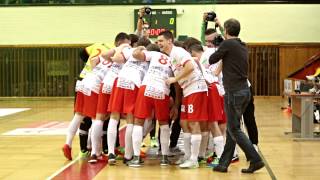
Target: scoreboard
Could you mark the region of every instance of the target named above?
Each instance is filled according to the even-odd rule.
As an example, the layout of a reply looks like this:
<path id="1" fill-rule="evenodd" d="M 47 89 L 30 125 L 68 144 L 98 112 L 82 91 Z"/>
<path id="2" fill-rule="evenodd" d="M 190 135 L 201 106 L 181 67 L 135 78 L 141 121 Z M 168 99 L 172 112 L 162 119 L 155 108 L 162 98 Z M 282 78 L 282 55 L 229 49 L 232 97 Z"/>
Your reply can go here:
<path id="1" fill-rule="evenodd" d="M 152 9 L 152 10 L 151 14 L 147 15 L 146 13 L 143 17 L 143 20 L 149 24 L 149 37 L 152 38 L 156 38 L 159 34 L 161 32 L 165 30 L 170 30 L 173 34 L 175 38 L 176 36 L 176 18 L 177 14 L 176 9 Z M 139 9 L 135 9 L 134 12 L 134 30 L 138 29 L 137 28 L 138 15 Z"/>

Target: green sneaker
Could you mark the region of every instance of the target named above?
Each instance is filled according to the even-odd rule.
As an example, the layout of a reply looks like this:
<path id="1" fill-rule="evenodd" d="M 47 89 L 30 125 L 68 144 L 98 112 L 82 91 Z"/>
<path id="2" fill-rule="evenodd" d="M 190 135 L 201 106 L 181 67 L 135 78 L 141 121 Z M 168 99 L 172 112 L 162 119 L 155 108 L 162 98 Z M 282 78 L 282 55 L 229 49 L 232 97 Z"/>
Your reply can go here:
<path id="1" fill-rule="evenodd" d="M 150 146 L 155 148 L 158 147 L 158 143 L 156 138 L 154 137 L 151 138 Z"/>
<path id="2" fill-rule="evenodd" d="M 207 165 L 208 167 L 213 168 L 219 165 L 219 159 L 217 156 L 212 162 Z"/>
<path id="3" fill-rule="evenodd" d="M 207 164 L 207 162 L 205 158 L 203 157 L 198 157 L 198 161 L 199 165 Z"/>
<path id="4" fill-rule="evenodd" d="M 85 151 L 85 152 L 80 151 L 79 154 L 79 156 L 81 159 L 85 159 L 89 157 L 90 156 L 90 152 L 89 151 Z"/>

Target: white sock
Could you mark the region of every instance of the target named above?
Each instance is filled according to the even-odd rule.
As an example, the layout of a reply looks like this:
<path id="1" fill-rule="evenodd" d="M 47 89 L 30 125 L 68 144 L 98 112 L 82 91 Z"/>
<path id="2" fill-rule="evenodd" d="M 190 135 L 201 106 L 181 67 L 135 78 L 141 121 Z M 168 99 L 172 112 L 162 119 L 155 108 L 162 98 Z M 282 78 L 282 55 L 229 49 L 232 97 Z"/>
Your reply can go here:
<path id="1" fill-rule="evenodd" d="M 186 159 L 186 160 L 190 158 L 191 154 L 191 133 L 183 133 L 184 137 L 183 136 L 184 144 L 184 149 L 185 153 L 184 155 L 184 159 Z"/>
<path id="2" fill-rule="evenodd" d="M 213 139 L 215 150 L 216 153 L 218 158 L 220 158 L 223 152 L 224 148 L 224 140 L 223 136 L 216 136 L 218 137 L 214 137 Z"/>
<path id="3" fill-rule="evenodd" d="M 92 129 L 91 131 L 92 128 L 90 128 L 88 132 L 88 137 L 87 144 L 87 148 L 90 149 L 92 148 L 91 140 L 91 136 L 92 132 L 91 133 Z"/>
<path id="4" fill-rule="evenodd" d="M 132 137 L 133 124 L 127 124 L 126 128 L 125 137 L 125 153 L 124 157 L 127 159 L 131 159 L 133 155 Z"/>
<path id="5" fill-rule="evenodd" d="M 144 121 L 143 132 L 143 137 L 144 137 L 152 131 L 150 130 L 154 130 L 153 129 L 152 119 L 147 119 Z"/>
<path id="6" fill-rule="evenodd" d="M 201 134 L 192 134 L 191 137 L 191 155 L 190 160 L 195 161 L 197 162 L 198 160 L 199 151 L 202 137 L 201 138 Z"/>
<path id="7" fill-rule="evenodd" d="M 108 126 L 107 133 L 108 149 L 108 154 L 115 154 L 115 147 L 117 135 L 117 126 L 119 122 L 117 121 L 119 120 L 114 119 L 110 119 Z"/>
<path id="8" fill-rule="evenodd" d="M 135 156 L 140 156 L 140 149 L 142 141 L 143 135 L 142 137 L 143 133 L 143 127 L 138 125 L 134 125 L 133 127 L 132 134 L 132 141 L 134 153 Z"/>
<path id="9" fill-rule="evenodd" d="M 94 154 L 98 156 L 101 154 L 101 141 L 103 126 L 103 121 L 101 120 L 94 120 L 93 118 L 92 123 L 92 136 L 91 134 L 92 148 L 91 155 L 95 155 Z"/>
<path id="10" fill-rule="evenodd" d="M 211 133 L 210 133 L 208 142 L 207 153 L 209 154 L 214 152 L 214 146 L 213 137 Z"/>
<path id="11" fill-rule="evenodd" d="M 203 157 L 204 159 L 206 151 L 206 150 L 208 146 L 209 132 L 202 132 L 201 135 L 202 136 L 201 141 L 199 152 L 199 157 Z"/>
<path id="12" fill-rule="evenodd" d="M 73 118 L 68 127 L 66 139 L 66 144 L 68 144 L 70 148 L 71 146 L 72 148 L 72 142 L 75 135 L 79 127 L 81 122 L 84 118 L 85 117 L 79 114 L 80 113 L 75 113 Z"/>
<path id="13" fill-rule="evenodd" d="M 160 128 L 160 135 L 161 151 L 162 155 L 168 155 L 169 151 L 169 146 L 170 134 L 170 130 L 169 125 L 161 125 Z"/>

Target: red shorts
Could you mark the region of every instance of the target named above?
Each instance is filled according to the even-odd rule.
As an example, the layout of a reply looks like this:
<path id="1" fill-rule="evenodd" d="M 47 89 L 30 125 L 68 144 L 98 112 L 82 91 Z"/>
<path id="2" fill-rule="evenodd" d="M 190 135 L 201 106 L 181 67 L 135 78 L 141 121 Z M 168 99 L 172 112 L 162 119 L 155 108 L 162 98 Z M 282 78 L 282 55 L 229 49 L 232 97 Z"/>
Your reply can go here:
<path id="1" fill-rule="evenodd" d="M 181 110 L 181 120 L 196 121 L 207 121 L 208 119 L 208 101 L 207 92 L 196 92 L 198 93 L 194 93 L 186 97 L 183 97 L 182 101 Z"/>
<path id="2" fill-rule="evenodd" d="M 117 87 L 117 78 L 114 83 L 112 91 L 109 102 L 108 108 L 108 112 L 115 112 L 127 114 L 129 113 L 133 114 L 134 113 L 135 103 L 139 88 L 137 87 L 134 88 L 134 90 L 125 89 Z"/>
<path id="3" fill-rule="evenodd" d="M 155 99 L 150 97 L 144 96 L 144 94 L 146 86 L 141 86 L 139 90 L 135 106 L 134 116 L 141 119 L 145 119 L 151 116 L 152 114 L 152 110 L 154 110 L 156 119 L 159 121 L 164 121 L 168 122 L 170 118 L 169 112 L 170 112 L 169 106 L 170 104 L 170 100 L 169 96 L 165 96 L 165 99 Z"/>
<path id="4" fill-rule="evenodd" d="M 98 97 L 97 109 L 97 113 L 102 114 L 108 114 L 108 107 L 110 96 L 110 94 L 102 93 L 103 84 L 101 84 L 101 86 Z"/>
<path id="5" fill-rule="evenodd" d="M 76 92 L 76 102 L 74 108 L 74 112 L 77 112 L 82 114 L 83 113 L 84 105 L 84 94 L 81 92 Z"/>
<path id="6" fill-rule="evenodd" d="M 88 96 L 84 95 L 84 104 L 83 115 L 90 117 L 93 119 L 96 117 L 97 108 L 98 98 L 98 94 L 93 92 L 92 91 L 90 96 Z"/>
<path id="7" fill-rule="evenodd" d="M 223 116 L 222 118 L 223 112 L 223 102 L 221 102 L 222 98 L 219 94 L 218 90 L 215 84 L 213 83 L 209 85 L 208 90 L 208 121 L 211 122 L 217 121 L 219 122 L 223 120 Z"/>

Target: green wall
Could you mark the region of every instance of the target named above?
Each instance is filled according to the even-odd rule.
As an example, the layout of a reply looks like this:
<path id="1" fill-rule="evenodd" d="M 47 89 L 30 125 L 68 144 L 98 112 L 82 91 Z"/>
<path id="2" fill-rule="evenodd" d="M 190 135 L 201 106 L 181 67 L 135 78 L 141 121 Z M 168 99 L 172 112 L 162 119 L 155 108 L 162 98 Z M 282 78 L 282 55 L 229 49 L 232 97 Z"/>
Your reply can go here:
<path id="1" fill-rule="evenodd" d="M 141 6 L 43 6 L 39 7 L 0 7 L 0 45 L 39 44 L 78 44 L 98 42 L 112 42 L 116 34 L 121 31 L 128 32 L 133 32 L 133 9 Z M 311 4 L 295 5 L 286 4 L 278 5 L 271 4 L 271 5 L 184 5 L 158 6 L 152 6 L 152 8 L 175 8 L 180 12 L 185 12 L 177 16 L 177 33 L 181 35 L 187 35 L 200 38 L 200 27 L 202 19 L 202 13 L 213 9 L 217 12 L 218 16 L 222 22 L 232 17 L 236 18 L 241 21 L 242 29 L 240 36 L 245 42 L 320 42 L 320 4 L 315 5 Z"/>

